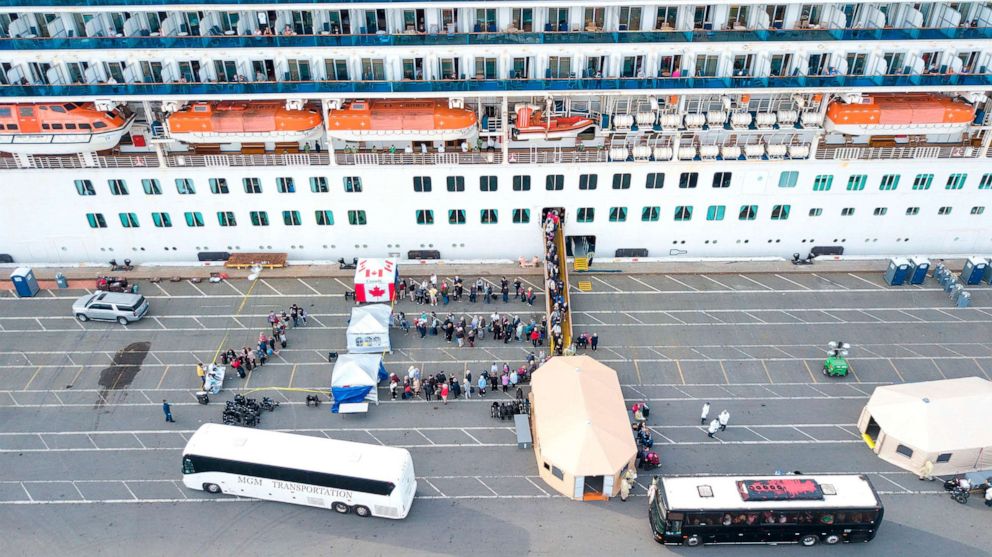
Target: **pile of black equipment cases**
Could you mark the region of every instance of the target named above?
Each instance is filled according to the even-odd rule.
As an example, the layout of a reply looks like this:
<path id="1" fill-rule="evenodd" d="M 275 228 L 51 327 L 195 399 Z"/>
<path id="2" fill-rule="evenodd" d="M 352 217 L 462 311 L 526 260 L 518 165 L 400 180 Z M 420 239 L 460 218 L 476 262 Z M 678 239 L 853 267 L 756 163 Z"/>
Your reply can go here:
<path id="1" fill-rule="evenodd" d="M 265 410 L 272 412 L 280 403 L 268 397 L 263 397 L 261 403 L 256 399 L 252 398 L 247 398 L 242 395 L 235 395 L 234 401 L 227 401 L 222 416 L 223 423 L 226 425 L 238 425 L 248 427 L 255 427 L 259 425 L 261 412 Z"/>

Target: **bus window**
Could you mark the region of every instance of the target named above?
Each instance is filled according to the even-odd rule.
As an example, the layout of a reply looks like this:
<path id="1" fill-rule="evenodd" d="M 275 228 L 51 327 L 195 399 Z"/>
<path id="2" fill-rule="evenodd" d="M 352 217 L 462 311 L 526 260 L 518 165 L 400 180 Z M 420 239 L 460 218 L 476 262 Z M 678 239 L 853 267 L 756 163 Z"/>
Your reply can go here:
<path id="1" fill-rule="evenodd" d="M 833 513 L 818 513 L 817 520 L 818 523 L 828 525 L 833 524 L 835 520 L 835 517 Z"/>
<path id="2" fill-rule="evenodd" d="M 192 459 L 189 457 L 185 457 L 183 460 L 183 474 L 191 474 L 196 472 L 194 468 Z"/>

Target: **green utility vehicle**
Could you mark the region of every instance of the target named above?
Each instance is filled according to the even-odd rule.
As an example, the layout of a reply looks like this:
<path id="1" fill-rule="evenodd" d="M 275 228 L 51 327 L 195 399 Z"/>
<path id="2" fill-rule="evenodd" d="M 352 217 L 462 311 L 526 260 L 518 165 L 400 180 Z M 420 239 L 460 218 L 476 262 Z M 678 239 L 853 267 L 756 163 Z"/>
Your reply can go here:
<path id="1" fill-rule="evenodd" d="M 847 375 L 850 369 L 849 364 L 846 359 L 850 345 L 841 341 L 832 341 L 828 343 L 829 348 L 828 352 L 828 356 L 824 363 L 822 368 L 823 374 L 829 377 L 843 377 Z"/>

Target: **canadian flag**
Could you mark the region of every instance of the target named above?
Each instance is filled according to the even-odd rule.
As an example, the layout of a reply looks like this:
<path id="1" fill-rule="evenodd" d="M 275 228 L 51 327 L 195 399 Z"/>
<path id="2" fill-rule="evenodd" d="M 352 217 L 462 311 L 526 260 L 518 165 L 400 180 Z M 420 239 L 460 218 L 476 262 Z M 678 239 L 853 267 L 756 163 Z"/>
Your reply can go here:
<path id="1" fill-rule="evenodd" d="M 358 283 L 355 285 L 356 301 L 369 303 L 372 302 L 389 302 L 393 300 L 395 296 L 395 285 L 391 283 L 387 284 L 383 284 L 379 282 L 373 282 L 369 283 Z"/>

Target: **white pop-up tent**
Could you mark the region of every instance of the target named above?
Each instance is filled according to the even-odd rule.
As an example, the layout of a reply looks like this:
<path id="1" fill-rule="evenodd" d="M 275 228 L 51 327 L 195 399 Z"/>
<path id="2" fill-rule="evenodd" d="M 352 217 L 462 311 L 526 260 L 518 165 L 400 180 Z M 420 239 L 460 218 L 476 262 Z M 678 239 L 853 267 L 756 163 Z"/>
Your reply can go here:
<path id="1" fill-rule="evenodd" d="M 390 351 L 389 327 L 391 315 L 391 308 L 387 305 L 379 304 L 364 306 L 352 308 L 352 314 L 346 334 L 348 353 L 380 353 Z"/>
<path id="2" fill-rule="evenodd" d="M 335 402 L 331 412 L 338 413 L 340 405 L 352 405 L 370 402 L 378 403 L 377 384 L 388 377 L 382 361 L 382 356 L 378 354 L 345 354 L 338 357 L 333 368 L 331 382 L 331 392 Z M 350 411 L 351 406 L 346 406 L 341 412 Z"/>

